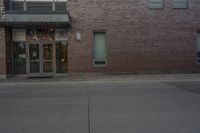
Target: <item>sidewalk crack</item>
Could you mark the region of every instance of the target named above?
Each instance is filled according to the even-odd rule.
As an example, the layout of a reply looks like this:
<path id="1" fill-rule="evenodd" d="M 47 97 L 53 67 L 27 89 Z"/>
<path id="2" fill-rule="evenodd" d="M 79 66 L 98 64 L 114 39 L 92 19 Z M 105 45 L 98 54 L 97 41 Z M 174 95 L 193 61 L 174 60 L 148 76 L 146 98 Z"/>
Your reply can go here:
<path id="1" fill-rule="evenodd" d="M 90 112 L 90 105 L 89 92 L 89 86 L 87 86 L 87 103 L 88 113 L 87 111 L 88 115 L 88 133 L 91 133 L 91 125 Z"/>

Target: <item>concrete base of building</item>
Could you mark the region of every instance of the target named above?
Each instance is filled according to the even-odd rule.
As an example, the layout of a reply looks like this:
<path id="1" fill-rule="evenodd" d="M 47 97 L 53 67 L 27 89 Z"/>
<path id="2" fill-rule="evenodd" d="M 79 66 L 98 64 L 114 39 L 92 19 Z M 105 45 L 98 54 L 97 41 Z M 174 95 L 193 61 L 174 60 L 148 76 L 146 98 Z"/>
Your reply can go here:
<path id="1" fill-rule="evenodd" d="M 6 75 L 0 75 L 0 79 L 6 79 Z"/>

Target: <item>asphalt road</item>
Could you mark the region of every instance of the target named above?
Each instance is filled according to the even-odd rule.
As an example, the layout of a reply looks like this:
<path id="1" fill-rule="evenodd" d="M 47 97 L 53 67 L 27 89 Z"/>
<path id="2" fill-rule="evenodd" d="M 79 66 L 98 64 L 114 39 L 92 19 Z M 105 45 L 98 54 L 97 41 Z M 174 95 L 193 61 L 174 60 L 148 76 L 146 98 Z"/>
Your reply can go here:
<path id="1" fill-rule="evenodd" d="M 200 81 L 122 81 L 87 81 L 83 82 L 55 82 L 49 83 L 45 82 L 31 83 L 0 83 L 0 133 L 200 133 Z"/>

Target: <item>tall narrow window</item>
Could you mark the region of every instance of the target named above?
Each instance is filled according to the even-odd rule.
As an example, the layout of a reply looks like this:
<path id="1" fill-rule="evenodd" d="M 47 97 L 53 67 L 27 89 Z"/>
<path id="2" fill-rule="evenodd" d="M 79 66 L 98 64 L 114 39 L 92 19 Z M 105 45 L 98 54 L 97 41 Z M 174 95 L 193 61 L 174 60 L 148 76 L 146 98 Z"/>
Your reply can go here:
<path id="1" fill-rule="evenodd" d="M 152 9 L 162 9 L 164 6 L 164 0 L 149 0 L 149 8 Z"/>
<path id="2" fill-rule="evenodd" d="M 200 64 L 200 30 L 197 34 L 197 63 Z"/>
<path id="3" fill-rule="evenodd" d="M 68 51 L 68 46 L 66 41 L 58 41 L 60 42 L 56 42 L 56 72 L 59 73 L 67 73 L 68 71 L 68 57 L 67 59 Z"/>
<path id="4" fill-rule="evenodd" d="M 106 66 L 106 33 L 104 32 L 94 32 L 93 35 L 93 43 L 94 53 L 94 57 L 93 62 L 94 60 L 94 66 L 101 67 Z"/>
<path id="5" fill-rule="evenodd" d="M 26 72 L 26 47 L 25 43 L 21 42 L 15 42 L 13 43 L 14 49 L 14 54 L 15 70 L 15 74 L 25 74 Z"/>
<path id="6" fill-rule="evenodd" d="M 187 8 L 188 6 L 188 0 L 173 0 L 173 8 Z"/>
<path id="7" fill-rule="evenodd" d="M 14 65 L 15 74 L 25 74 L 26 72 L 26 46 L 24 42 L 25 42 L 26 38 L 26 34 L 25 29 L 12 29 L 12 38 L 14 50 L 13 52 L 14 58 Z"/>

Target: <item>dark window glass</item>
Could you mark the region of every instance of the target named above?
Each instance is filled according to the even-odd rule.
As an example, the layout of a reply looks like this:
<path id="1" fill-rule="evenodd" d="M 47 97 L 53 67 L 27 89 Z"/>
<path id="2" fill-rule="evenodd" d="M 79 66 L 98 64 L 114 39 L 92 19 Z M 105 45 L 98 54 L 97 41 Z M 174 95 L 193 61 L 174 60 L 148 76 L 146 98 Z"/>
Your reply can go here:
<path id="1" fill-rule="evenodd" d="M 29 51 L 30 62 L 32 60 L 39 60 L 39 44 L 31 44 L 29 45 L 29 49 L 30 53 Z"/>
<path id="2" fill-rule="evenodd" d="M 53 72 L 53 48 L 52 44 L 43 44 L 43 71 L 46 72 Z"/>
<path id="3" fill-rule="evenodd" d="M 43 60 L 53 60 L 53 53 L 52 48 L 53 50 L 52 46 L 53 48 L 52 44 L 44 44 L 43 47 Z"/>
<path id="4" fill-rule="evenodd" d="M 39 48 L 39 44 L 30 44 L 29 47 L 29 54 L 30 68 L 30 72 L 33 73 L 39 73 L 40 71 L 40 59 Z"/>
<path id="5" fill-rule="evenodd" d="M 33 73 L 39 73 L 40 71 L 40 63 L 38 62 L 30 62 L 30 72 Z"/>
<path id="6" fill-rule="evenodd" d="M 43 71 L 46 72 L 53 72 L 53 62 L 51 61 L 45 61 L 43 64 Z"/>
<path id="7" fill-rule="evenodd" d="M 199 65 L 200 62 L 200 32 L 198 32 L 197 35 L 197 61 Z"/>
<path id="8" fill-rule="evenodd" d="M 64 73 L 68 72 L 67 65 L 68 67 L 67 53 L 68 49 L 67 48 L 67 42 L 57 42 L 56 45 L 56 72 L 59 73 Z"/>
<path id="9" fill-rule="evenodd" d="M 15 73 L 18 74 L 25 74 L 26 72 L 26 45 L 22 42 L 16 42 L 12 45 L 14 45 L 14 56 L 15 62 L 14 60 L 15 64 Z"/>

